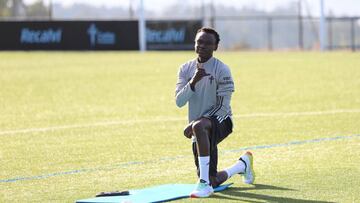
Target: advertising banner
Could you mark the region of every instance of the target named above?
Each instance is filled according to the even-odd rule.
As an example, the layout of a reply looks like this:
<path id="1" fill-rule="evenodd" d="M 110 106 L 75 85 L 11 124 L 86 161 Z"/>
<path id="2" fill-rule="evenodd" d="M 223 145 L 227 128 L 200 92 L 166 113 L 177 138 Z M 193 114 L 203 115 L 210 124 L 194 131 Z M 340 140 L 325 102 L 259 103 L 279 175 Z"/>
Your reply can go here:
<path id="1" fill-rule="evenodd" d="M 147 49 L 150 50 L 194 50 L 194 40 L 197 30 L 202 27 L 202 22 L 199 20 L 173 21 L 175 20 L 167 21 L 164 20 L 160 21 L 146 21 L 146 33 Z"/>
<path id="2" fill-rule="evenodd" d="M 0 22 L 0 50 L 139 50 L 138 37 L 138 21 L 31 21 L 15 22 Z"/>

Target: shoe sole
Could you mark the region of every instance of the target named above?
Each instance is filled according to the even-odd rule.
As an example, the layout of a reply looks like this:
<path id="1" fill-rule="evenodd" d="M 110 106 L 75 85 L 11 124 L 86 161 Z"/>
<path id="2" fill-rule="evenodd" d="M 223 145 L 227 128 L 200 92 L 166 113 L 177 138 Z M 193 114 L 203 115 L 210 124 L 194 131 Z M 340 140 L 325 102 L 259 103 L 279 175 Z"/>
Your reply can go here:
<path id="1" fill-rule="evenodd" d="M 255 180 L 255 173 L 253 169 L 253 157 L 251 152 L 246 152 L 247 156 L 249 157 L 250 163 L 250 171 L 253 177 L 252 181 L 243 181 L 247 184 L 253 184 Z"/>
<path id="2" fill-rule="evenodd" d="M 191 198 L 204 198 L 209 197 L 214 193 L 212 193 L 207 196 L 196 196 L 195 194 L 191 194 L 190 197 Z"/>

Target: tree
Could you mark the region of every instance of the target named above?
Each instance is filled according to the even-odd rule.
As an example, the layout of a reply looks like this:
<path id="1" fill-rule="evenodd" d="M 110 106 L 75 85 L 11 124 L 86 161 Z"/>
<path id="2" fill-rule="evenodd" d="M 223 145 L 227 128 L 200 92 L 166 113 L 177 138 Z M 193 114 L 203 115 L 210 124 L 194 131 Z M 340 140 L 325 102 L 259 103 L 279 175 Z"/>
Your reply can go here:
<path id="1" fill-rule="evenodd" d="M 48 17 L 49 15 L 49 11 L 48 7 L 44 4 L 43 0 L 37 0 L 32 4 L 28 5 L 26 9 L 26 13 L 28 17 Z"/>
<path id="2" fill-rule="evenodd" d="M 5 17 L 10 16 L 11 12 L 11 0 L 0 0 L 0 17 Z"/>

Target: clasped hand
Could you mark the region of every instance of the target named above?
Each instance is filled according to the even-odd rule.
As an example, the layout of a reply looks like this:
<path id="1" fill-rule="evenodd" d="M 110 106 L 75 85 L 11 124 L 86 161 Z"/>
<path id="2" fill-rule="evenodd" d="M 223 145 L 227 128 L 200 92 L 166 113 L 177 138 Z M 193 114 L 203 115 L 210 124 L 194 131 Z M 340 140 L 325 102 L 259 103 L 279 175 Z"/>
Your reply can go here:
<path id="1" fill-rule="evenodd" d="M 197 63 L 197 68 L 194 75 L 191 79 L 190 81 L 190 85 L 193 90 L 195 89 L 195 84 L 199 81 L 204 77 L 211 75 L 207 73 L 206 73 L 204 68 L 203 68 L 201 64 Z"/>

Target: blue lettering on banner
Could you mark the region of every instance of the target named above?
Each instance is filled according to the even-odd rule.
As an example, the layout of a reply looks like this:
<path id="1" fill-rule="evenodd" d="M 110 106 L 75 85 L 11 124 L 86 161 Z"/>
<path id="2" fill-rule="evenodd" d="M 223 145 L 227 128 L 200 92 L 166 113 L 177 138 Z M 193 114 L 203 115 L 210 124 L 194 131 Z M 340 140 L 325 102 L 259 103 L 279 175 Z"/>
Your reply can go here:
<path id="1" fill-rule="evenodd" d="M 152 43 L 183 43 L 185 40 L 185 28 L 181 28 L 177 30 L 173 28 L 172 28 L 165 30 L 156 30 L 147 28 L 146 31 L 146 38 L 147 42 Z"/>
<path id="2" fill-rule="evenodd" d="M 46 44 L 57 43 L 61 43 L 62 33 L 62 29 L 58 29 L 56 30 L 52 29 L 42 30 L 32 30 L 28 28 L 22 28 L 21 31 L 20 42 L 24 44 Z"/>
<path id="3" fill-rule="evenodd" d="M 92 24 L 91 24 L 87 31 L 88 35 L 89 35 L 90 41 L 91 46 L 94 46 L 98 44 L 101 45 L 114 45 L 116 40 L 115 39 L 115 33 L 111 32 L 104 32 L 99 30 L 94 23 Z"/>

